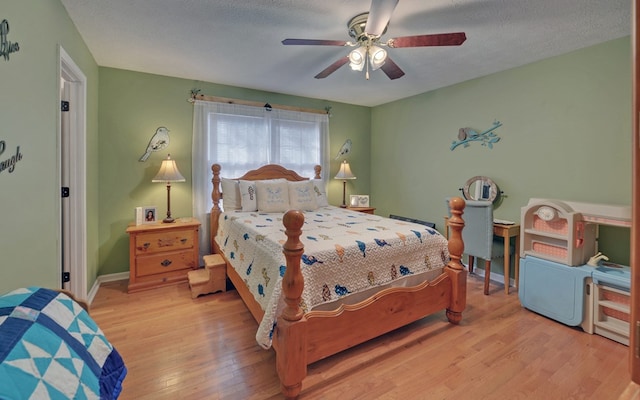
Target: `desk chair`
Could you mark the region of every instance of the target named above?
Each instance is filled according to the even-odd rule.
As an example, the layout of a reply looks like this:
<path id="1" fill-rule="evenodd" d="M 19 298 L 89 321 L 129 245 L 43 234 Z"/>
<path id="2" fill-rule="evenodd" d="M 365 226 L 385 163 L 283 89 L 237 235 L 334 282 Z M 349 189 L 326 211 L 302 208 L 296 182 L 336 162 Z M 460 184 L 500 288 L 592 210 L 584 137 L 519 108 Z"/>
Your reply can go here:
<path id="1" fill-rule="evenodd" d="M 498 241 L 494 241 L 493 216 L 493 202 L 483 201 L 465 200 L 466 204 L 463 217 L 465 224 L 462 234 L 464 245 L 464 253 L 468 255 L 469 259 L 468 265 L 469 273 L 473 272 L 475 257 L 485 260 L 484 294 L 489 295 L 489 289 L 491 262 L 493 258 L 503 258 L 504 250 L 503 244 Z M 449 201 L 447 198 L 447 208 Z"/>

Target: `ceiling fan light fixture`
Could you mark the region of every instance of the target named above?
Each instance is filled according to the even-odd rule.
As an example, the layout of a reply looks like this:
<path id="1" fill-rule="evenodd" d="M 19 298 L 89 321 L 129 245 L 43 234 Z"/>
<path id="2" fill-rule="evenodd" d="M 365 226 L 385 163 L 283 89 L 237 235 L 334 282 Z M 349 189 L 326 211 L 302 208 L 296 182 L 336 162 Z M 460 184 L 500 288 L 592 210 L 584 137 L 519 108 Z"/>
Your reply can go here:
<path id="1" fill-rule="evenodd" d="M 356 15 L 347 24 L 349 36 L 356 40 L 352 41 L 309 39 L 286 39 L 282 41 L 282 45 L 301 45 L 346 46 L 355 48 L 346 56 L 342 56 L 315 76 L 316 80 L 325 78 L 346 64 L 354 71 L 365 71 L 365 78 L 369 80 L 370 72 L 381 69 L 388 78 L 392 80 L 398 79 L 405 75 L 404 71 L 398 66 L 382 47 L 401 48 L 447 46 L 458 46 L 466 41 L 466 34 L 462 32 L 416 35 L 391 38 L 385 41 L 381 39 L 386 32 L 392 13 L 400 0 L 371 0 L 370 11 Z"/>
<path id="2" fill-rule="evenodd" d="M 374 45 L 369 48 L 369 60 L 371 65 L 371 69 L 375 71 L 382 66 L 383 66 L 387 57 L 387 51 L 379 47 Z"/>
<path id="3" fill-rule="evenodd" d="M 350 52 L 349 55 L 350 66 L 352 70 L 358 71 L 362 71 L 364 67 L 365 63 L 367 50 L 363 47 L 358 47 Z"/>

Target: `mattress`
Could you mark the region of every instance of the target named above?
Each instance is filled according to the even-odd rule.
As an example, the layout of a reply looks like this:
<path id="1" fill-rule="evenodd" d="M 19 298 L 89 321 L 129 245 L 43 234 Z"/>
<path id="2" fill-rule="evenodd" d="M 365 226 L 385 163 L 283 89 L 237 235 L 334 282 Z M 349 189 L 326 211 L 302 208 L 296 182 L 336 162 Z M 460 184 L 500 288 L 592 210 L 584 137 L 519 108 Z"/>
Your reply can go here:
<path id="1" fill-rule="evenodd" d="M 427 226 L 353 211 L 331 206 L 304 213 L 305 219 L 300 238 L 305 247 L 301 264 L 301 270 L 305 283 L 300 306 L 305 312 L 360 295 L 380 286 L 405 285 L 410 281 L 434 277 L 440 274 L 449 259 L 447 240 L 436 230 Z M 241 277 L 265 313 L 256 335 L 257 342 L 264 348 L 269 348 L 277 316 L 284 305 L 281 289 L 281 281 L 286 269 L 286 261 L 282 251 L 282 246 L 286 240 L 282 221 L 283 213 L 229 212 L 220 215 L 219 226 L 215 241 L 226 258 Z"/>

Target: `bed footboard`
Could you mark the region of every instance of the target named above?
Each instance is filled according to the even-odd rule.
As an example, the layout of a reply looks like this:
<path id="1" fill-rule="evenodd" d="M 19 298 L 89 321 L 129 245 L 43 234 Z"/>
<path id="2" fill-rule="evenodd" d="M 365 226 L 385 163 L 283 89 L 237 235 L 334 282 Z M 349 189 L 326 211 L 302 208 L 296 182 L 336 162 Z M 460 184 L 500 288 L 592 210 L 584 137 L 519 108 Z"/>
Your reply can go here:
<path id="1" fill-rule="evenodd" d="M 462 233 L 464 222 L 461 218 L 465 204 L 463 199 L 456 197 L 450 200 L 452 216 L 449 222 L 451 230 L 448 243 L 450 259 L 439 278 L 412 288 L 392 288 L 382 291 L 365 302 L 350 306 L 341 306 L 338 310 L 329 312 L 313 311 L 305 315 L 299 305 L 304 284 L 299 262 L 305 249 L 299 239 L 304 219 L 302 212 L 293 210 L 286 213 L 283 219 L 287 240 L 283 247 L 287 266 L 282 282 L 282 287 L 285 298 L 286 307 L 278 318 L 273 340 L 273 345 L 276 351 L 276 364 L 283 394 L 288 399 L 296 399 L 302 389 L 302 380 L 306 377 L 308 364 L 405 325 L 444 308 L 449 321 L 456 325 L 462 320 L 462 313 L 466 305 L 466 283 L 467 271 L 460 262 L 464 248 Z M 331 332 L 330 337 L 322 337 L 323 332 Z M 376 325 L 376 318 L 385 323 Z M 323 329 L 313 329 L 318 323 Z"/>

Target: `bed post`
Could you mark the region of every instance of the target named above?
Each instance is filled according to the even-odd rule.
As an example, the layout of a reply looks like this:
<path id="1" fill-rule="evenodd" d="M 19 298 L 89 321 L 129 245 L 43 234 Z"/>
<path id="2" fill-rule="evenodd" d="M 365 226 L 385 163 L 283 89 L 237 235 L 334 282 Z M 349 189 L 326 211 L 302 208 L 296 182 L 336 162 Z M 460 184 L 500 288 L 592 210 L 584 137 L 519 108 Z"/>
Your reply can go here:
<path id="1" fill-rule="evenodd" d="M 449 276 L 452 282 L 452 291 L 451 302 L 446 311 L 447 319 L 454 324 L 458 324 L 462 318 L 462 312 L 466 305 L 466 282 L 467 272 L 460 260 L 464 251 L 464 244 L 462 238 L 462 230 L 464 226 L 464 222 L 462 216 L 466 203 L 461 197 L 454 197 L 450 199 L 449 205 L 451 212 L 451 218 L 447 221 L 451 231 L 449 236 L 448 247 L 450 255 L 450 262 L 445 266 L 445 270 Z"/>
<path id="2" fill-rule="evenodd" d="M 304 250 L 304 246 L 299 239 L 304 221 L 304 216 L 302 212 L 295 210 L 290 210 L 283 216 L 283 223 L 286 229 L 287 240 L 282 249 L 286 259 L 286 270 L 282 280 L 282 290 L 284 294 L 286 305 L 282 313 L 277 319 L 277 323 L 273 339 L 273 345 L 276 351 L 276 367 L 280 379 L 282 392 L 287 399 L 296 399 L 301 390 L 302 380 L 306 377 L 307 369 L 307 326 L 303 311 L 299 306 L 304 285 L 304 280 L 300 268 L 300 262 Z"/>
<path id="3" fill-rule="evenodd" d="M 315 174 L 314 179 L 321 179 L 321 169 L 322 169 L 321 165 L 316 165 L 315 164 L 314 169 Z"/>
<path id="4" fill-rule="evenodd" d="M 219 202 L 221 198 L 220 185 L 220 174 L 221 166 L 218 164 L 213 164 L 211 168 L 213 175 L 212 181 L 213 185 L 212 197 L 213 205 L 210 215 L 210 252 L 215 254 L 215 242 L 214 238 L 218 230 L 219 217 L 222 211 Z"/>

